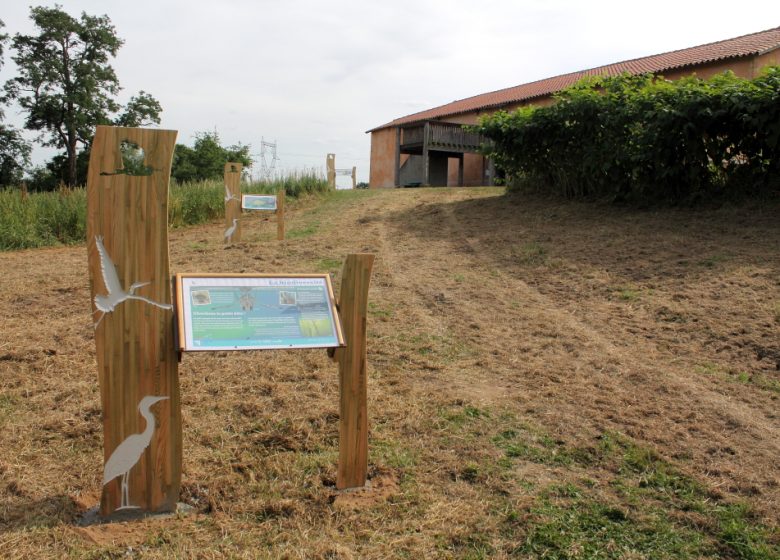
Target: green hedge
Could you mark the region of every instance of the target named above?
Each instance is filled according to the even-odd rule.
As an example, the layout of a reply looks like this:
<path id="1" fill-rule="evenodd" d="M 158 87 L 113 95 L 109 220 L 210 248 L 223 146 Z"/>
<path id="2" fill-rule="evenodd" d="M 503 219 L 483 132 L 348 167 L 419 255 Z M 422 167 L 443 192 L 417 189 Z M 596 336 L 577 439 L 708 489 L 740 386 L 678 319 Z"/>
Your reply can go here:
<path id="1" fill-rule="evenodd" d="M 612 199 L 679 203 L 723 197 L 741 197 L 777 193 L 780 188 L 780 67 L 769 67 L 757 78 L 748 81 L 726 73 L 707 80 L 690 77 L 671 82 L 651 75 L 588 78 L 556 95 L 556 103 L 547 107 L 524 107 L 512 113 L 501 112 L 485 117 L 475 129 L 492 141 L 483 151 L 509 176 L 513 188 L 529 187 L 570 197 L 608 197 Z"/>
<path id="2" fill-rule="evenodd" d="M 0 189 L 0 250 L 22 249 L 62 244 L 71 244 L 83 242 L 86 234 L 86 191 L 83 187 L 52 192 L 34 192 L 23 198 L 18 189 Z M 176 227 L 201 223 L 222 218 L 224 214 L 224 203 L 225 189 L 222 181 L 207 181 L 198 183 L 172 184 L 169 193 L 169 225 Z M 271 194 L 284 187 L 287 197 L 297 198 L 303 195 L 330 191 L 325 179 L 314 173 L 305 173 L 290 176 L 266 183 L 242 184 L 242 192 L 249 194 Z"/>

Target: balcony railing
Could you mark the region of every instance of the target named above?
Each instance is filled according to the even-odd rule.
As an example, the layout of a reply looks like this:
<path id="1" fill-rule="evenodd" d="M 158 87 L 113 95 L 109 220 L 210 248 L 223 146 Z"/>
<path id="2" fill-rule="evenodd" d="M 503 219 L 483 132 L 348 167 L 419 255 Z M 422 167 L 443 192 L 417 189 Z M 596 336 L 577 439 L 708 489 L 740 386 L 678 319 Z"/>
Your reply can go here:
<path id="1" fill-rule="evenodd" d="M 429 149 L 449 149 L 462 152 L 475 152 L 486 139 L 478 133 L 467 131 L 462 125 L 454 123 L 429 122 L 424 125 L 402 128 L 401 146 L 406 147 L 425 144 L 425 129 L 427 124 L 428 128 L 428 138 L 427 143 Z"/>

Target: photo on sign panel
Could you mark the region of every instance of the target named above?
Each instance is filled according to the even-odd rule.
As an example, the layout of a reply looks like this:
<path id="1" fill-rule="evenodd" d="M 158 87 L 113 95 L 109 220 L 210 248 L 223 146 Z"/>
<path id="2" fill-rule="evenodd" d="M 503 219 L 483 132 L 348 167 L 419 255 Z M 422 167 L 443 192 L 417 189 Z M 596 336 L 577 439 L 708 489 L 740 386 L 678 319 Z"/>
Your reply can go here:
<path id="1" fill-rule="evenodd" d="M 208 351 L 333 347 L 344 346 L 344 341 L 329 274 L 297 275 L 271 275 L 177 274 L 178 322 L 180 347 L 181 351 Z"/>

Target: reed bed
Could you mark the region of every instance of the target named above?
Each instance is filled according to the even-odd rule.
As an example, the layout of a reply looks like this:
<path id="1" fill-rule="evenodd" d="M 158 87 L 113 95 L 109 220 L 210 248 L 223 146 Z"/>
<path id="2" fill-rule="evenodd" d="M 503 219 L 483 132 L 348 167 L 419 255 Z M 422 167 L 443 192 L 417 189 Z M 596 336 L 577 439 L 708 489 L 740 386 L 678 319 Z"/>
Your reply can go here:
<path id="1" fill-rule="evenodd" d="M 37 192 L 26 194 L 14 188 L 0 189 L 0 250 L 13 250 L 48 246 L 77 244 L 84 241 L 86 229 L 86 189 L 82 187 L 72 188 L 62 188 L 53 192 Z M 221 218 L 224 214 L 224 184 L 220 179 L 199 182 L 171 183 L 169 199 L 169 226 L 178 227 L 198 224 Z M 265 182 L 242 183 L 241 190 L 247 194 L 273 194 L 283 187 L 287 197 L 296 198 L 310 194 L 327 192 L 329 188 L 323 175 L 315 171 L 303 171 Z"/>

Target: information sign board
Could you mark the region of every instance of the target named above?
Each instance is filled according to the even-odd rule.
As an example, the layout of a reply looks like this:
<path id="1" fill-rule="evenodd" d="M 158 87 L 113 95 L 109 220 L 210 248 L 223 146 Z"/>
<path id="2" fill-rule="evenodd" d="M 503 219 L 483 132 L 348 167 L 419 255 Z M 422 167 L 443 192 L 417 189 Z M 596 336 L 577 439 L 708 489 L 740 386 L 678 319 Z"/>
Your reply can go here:
<path id="1" fill-rule="evenodd" d="M 262 210 L 277 211 L 277 197 L 274 195 L 246 195 L 245 193 L 242 197 L 242 209 L 249 210 Z"/>
<path id="2" fill-rule="evenodd" d="M 181 351 L 210 351 L 336 347 L 345 345 L 329 274 L 296 275 L 230 274 L 176 274 L 179 346 Z"/>

